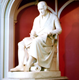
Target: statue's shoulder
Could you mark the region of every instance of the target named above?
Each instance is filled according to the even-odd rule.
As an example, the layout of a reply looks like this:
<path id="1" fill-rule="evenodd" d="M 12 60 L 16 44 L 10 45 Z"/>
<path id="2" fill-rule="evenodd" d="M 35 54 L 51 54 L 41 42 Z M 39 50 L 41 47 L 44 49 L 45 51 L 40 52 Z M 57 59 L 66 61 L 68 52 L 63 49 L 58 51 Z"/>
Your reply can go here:
<path id="1" fill-rule="evenodd" d="M 53 14 L 55 13 L 50 13 L 51 18 L 53 18 L 53 20 L 56 19 L 58 19 L 57 15 Z"/>
<path id="2" fill-rule="evenodd" d="M 57 15 L 53 14 L 55 13 L 50 13 L 51 16 L 57 18 Z"/>

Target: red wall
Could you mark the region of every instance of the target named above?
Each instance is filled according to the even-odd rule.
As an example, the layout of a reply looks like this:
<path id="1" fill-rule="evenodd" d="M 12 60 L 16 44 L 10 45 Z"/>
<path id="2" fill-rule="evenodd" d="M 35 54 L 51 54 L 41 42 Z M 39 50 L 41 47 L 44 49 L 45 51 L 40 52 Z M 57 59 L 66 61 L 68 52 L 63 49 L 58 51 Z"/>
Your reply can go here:
<path id="1" fill-rule="evenodd" d="M 74 2 L 67 6 L 63 11 L 60 17 L 60 24 L 61 22 L 62 30 L 63 30 L 59 37 L 59 53 L 60 57 L 59 55 L 60 59 L 59 57 L 60 61 L 59 59 L 60 63 L 59 61 L 60 64 L 59 65 L 61 73 L 62 76 L 66 76 L 70 79 L 68 80 L 78 80 L 79 78 L 79 2 L 77 1 L 78 2 Z M 16 25 L 15 30 L 15 35 L 16 33 L 15 38 L 15 67 L 18 63 L 17 48 L 17 43 L 23 39 L 25 37 L 29 36 L 30 31 L 32 27 L 34 18 L 39 14 L 37 10 L 36 6 L 32 6 L 27 8 L 26 8 L 20 12 L 17 19 L 18 19 L 18 22 L 14 25 Z M 52 7 L 54 10 L 54 4 L 53 6 L 54 1 L 54 0 L 53 1 L 53 2 L 51 2 L 47 1 L 48 5 Z M 62 4 L 63 3 L 59 3 L 60 7 Z"/>
<path id="2" fill-rule="evenodd" d="M 65 8 L 62 13 L 60 19 L 61 24 L 63 32 L 62 30 L 62 33 L 60 34 L 59 41 L 60 39 L 59 44 L 60 42 L 59 47 L 59 48 L 60 52 L 59 50 L 60 54 L 59 53 L 60 57 L 60 69 L 62 72 L 63 77 L 64 75 L 68 77 L 69 79 L 70 80 L 79 80 L 79 4 L 78 2 L 74 2 L 72 3 Z"/>

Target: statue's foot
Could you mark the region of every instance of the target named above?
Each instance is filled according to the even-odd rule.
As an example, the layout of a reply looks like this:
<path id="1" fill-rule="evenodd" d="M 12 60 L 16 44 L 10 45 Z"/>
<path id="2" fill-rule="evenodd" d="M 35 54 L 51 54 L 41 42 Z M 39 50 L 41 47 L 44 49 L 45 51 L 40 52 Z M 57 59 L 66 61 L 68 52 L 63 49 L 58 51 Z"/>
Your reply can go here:
<path id="1" fill-rule="evenodd" d="M 16 67 L 9 70 L 12 72 L 16 72 L 20 71 L 20 72 L 24 71 L 24 67 L 22 66 L 16 66 Z"/>

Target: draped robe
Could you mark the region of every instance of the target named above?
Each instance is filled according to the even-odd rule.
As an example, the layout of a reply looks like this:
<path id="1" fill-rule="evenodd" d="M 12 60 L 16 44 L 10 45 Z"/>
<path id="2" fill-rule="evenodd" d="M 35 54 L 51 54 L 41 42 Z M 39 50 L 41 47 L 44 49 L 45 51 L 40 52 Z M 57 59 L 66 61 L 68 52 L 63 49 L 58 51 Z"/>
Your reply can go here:
<path id="1" fill-rule="evenodd" d="M 28 50 L 28 54 L 37 59 L 38 65 L 46 68 L 50 68 L 51 63 L 54 53 L 55 52 L 51 50 L 53 50 L 54 39 L 53 36 L 48 36 L 47 33 L 49 32 L 53 32 L 56 28 L 60 28 L 61 27 L 58 19 L 55 15 L 49 12 L 48 13 L 42 20 L 42 18 L 39 14 L 39 16 L 35 18 L 32 30 L 31 29 L 31 34 L 35 31 L 37 36 L 35 37 L 34 35 L 34 38 L 28 37 L 24 39 L 25 45 Z"/>

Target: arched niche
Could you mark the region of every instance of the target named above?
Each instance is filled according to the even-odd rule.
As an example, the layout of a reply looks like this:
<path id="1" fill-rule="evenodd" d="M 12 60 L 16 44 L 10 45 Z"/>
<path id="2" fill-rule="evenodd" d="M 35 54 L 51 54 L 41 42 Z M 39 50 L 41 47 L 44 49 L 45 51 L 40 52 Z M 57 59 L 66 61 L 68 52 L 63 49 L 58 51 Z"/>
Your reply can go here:
<path id="1" fill-rule="evenodd" d="M 2 42 L 1 46 L 2 44 L 3 46 L 4 51 L 1 51 L 1 54 L 3 54 L 2 56 L 3 58 L 3 62 L 2 60 L 3 64 L 3 69 L 2 67 L 3 71 L 2 73 L 4 74 L 3 77 L 8 77 L 8 73 L 10 68 L 14 67 L 14 63 L 13 65 L 14 61 L 14 54 L 15 48 L 14 50 L 15 44 L 14 46 L 15 40 L 15 35 L 14 37 L 15 33 L 15 25 L 14 25 L 16 20 L 15 17 L 18 7 L 22 0 L 5 0 L 7 1 L 3 4 L 5 5 L 4 10 L 2 13 L 2 17 L 5 19 L 2 19 L 2 23 L 4 24 L 0 24 L 3 26 L 1 27 L 3 31 L 2 34 L 4 37 L 3 36 L 1 40 Z M 55 2 L 56 6 L 56 13 L 57 11 L 57 0 L 55 0 L 56 4 Z M 61 12 L 63 10 L 62 8 Z M 60 11 L 60 13 L 59 16 L 61 13 Z"/>

